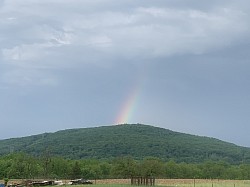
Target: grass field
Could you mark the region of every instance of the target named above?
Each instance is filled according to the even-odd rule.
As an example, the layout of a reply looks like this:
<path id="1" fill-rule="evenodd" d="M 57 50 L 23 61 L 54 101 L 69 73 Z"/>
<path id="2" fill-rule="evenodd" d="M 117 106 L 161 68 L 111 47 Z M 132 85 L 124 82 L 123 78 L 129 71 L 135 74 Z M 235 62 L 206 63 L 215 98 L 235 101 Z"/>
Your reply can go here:
<path id="1" fill-rule="evenodd" d="M 219 180 L 215 179 L 211 180 L 201 179 L 156 179 L 155 182 L 155 186 L 160 187 L 250 187 L 250 180 Z M 130 179 L 107 179 L 105 180 L 92 180 L 93 184 L 91 185 L 64 185 L 61 187 L 139 187 L 136 185 L 131 185 L 130 183 Z M 8 184 L 14 183 L 14 180 L 10 180 Z"/>
<path id="2" fill-rule="evenodd" d="M 211 180 L 201 179 L 159 179 L 157 180 L 156 181 L 156 185 L 162 186 L 166 186 L 185 187 L 250 187 L 250 181 L 236 180 L 219 180 L 215 179 Z"/>
<path id="3" fill-rule="evenodd" d="M 161 187 L 249 187 L 250 185 L 250 181 L 216 181 L 212 183 L 213 182 L 208 181 L 201 183 L 184 183 L 180 181 L 180 183 L 174 183 L 176 184 L 171 183 L 167 184 L 156 184 L 156 186 Z M 129 184 L 94 184 L 90 186 L 93 187 L 139 187 L 137 186 L 133 186 Z M 83 185 L 78 185 L 74 187 L 83 187 Z M 69 187 L 73 187 L 71 186 L 66 186 Z"/>
<path id="4" fill-rule="evenodd" d="M 217 180 L 193 179 L 156 179 L 155 182 L 155 186 L 164 187 L 250 187 L 250 180 Z M 94 185 L 91 186 L 93 187 L 125 187 L 129 186 L 131 187 L 129 179 L 119 179 L 115 180 L 101 180 L 93 181 Z"/>

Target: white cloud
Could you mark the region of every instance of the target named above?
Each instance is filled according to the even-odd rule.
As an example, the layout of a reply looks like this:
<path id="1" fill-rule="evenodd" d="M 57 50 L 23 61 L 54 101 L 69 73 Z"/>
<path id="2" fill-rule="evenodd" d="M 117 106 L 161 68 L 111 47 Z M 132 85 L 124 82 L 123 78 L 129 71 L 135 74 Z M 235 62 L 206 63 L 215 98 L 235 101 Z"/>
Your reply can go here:
<path id="1" fill-rule="evenodd" d="M 11 70 L 7 72 L 2 75 L 2 82 L 9 85 L 10 84 L 22 86 L 29 86 L 33 85 L 48 86 L 53 86 L 57 85 L 58 81 L 55 77 L 50 74 L 38 71 L 33 69 L 29 70 L 25 69 L 14 69 L 16 70 Z"/>
<path id="2" fill-rule="evenodd" d="M 90 38 L 90 45 L 91 45 L 97 48 L 107 48 L 112 46 L 112 40 L 111 38 L 106 36 L 107 35 L 99 35 L 101 36 L 97 36 Z"/>
<path id="3" fill-rule="evenodd" d="M 83 6 L 82 8 L 84 11 L 84 3 L 76 1 L 72 3 L 53 1 L 50 7 L 55 9 L 53 13 L 44 14 L 44 8 L 49 6 L 47 3 L 23 1 L 20 6 L 24 8 L 27 12 L 23 12 L 27 16 L 40 15 L 39 17 L 35 16 L 33 21 L 27 25 L 26 31 L 30 34 L 39 37 L 34 39 L 47 40 L 43 37 L 48 37 L 50 41 L 59 44 L 69 44 L 81 46 L 89 45 L 89 42 L 94 42 L 89 47 L 95 46 L 96 42 L 93 38 L 105 38 L 109 40 L 107 43 L 112 43 L 114 53 L 124 55 L 124 51 L 129 56 L 131 55 L 126 52 L 133 51 L 132 56 L 136 52 L 138 56 L 149 55 L 155 56 L 160 55 L 172 55 L 182 53 L 200 53 L 208 51 L 212 49 L 226 46 L 238 39 L 242 34 L 246 34 L 248 30 L 248 21 L 244 13 L 231 8 L 224 7 L 210 10 L 210 12 L 205 12 L 201 10 L 191 9 L 185 9 L 158 7 L 140 7 L 133 9 L 128 8 L 124 10 L 103 10 L 99 11 L 98 7 L 94 6 L 96 9 L 86 12 L 82 11 L 73 12 L 74 9 Z M 40 22 L 46 22 L 46 26 L 36 26 L 37 29 L 32 29 L 36 24 L 36 18 Z M 55 8 L 58 6 L 66 10 L 64 14 L 57 14 L 62 10 Z M 74 34 L 74 38 L 69 34 L 65 34 L 66 31 Z M 12 8 L 7 6 L 7 10 Z M 41 32 L 37 31 L 41 27 Z M 44 5 L 39 8 L 40 4 Z"/>
<path id="4" fill-rule="evenodd" d="M 182 54 L 198 54 L 207 53 L 222 48 L 227 47 L 238 42 L 243 42 L 248 37 L 249 25 L 248 16 L 245 12 L 226 3 L 221 7 L 212 8 L 205 11 L 201 9 L 193 8 L 186 9 L 177 7 L 170 8 L 166 6 L 145 6 L 141 3 L 129 1 L 126 7 L 121 6 L 121 3 L 110 5 L 115 2 L 111 0 L 101 1 L 54 1 L 23 0 L 25 1 L 5 1 L 1 11 L 6 21 L 0 22 L 0 28 L 4 28 L 0 46 L 3 58 L 6 64 L 10 64 L 14 69 L 31 68 L 35 69 L 68 67 L 72 66 L 76 67 L 80 64 L 88 62 L 103 63 L 104 56 L 124 58 L 146 58 L 165 57 Z M 116 63 L 111 60 L 105 63 Z M 110 6 L 103 6 L 106 2 Z"/>
<path id="5" fill-rule="evenodd" d="M 56 30 L 47 26 L 42 26 L 33 28 L 28 32 L 32 34 L 33 32 L 33 36 L 34 43 L 30 43 L 30 41 L 25 41 L 19 45 L 14 46 L 9 48 L 2 48 L 1 53 L 2 51 L 2 56 L 4 61 L 9 64 L 21 68 L 33 68 L 37 69 L 46 68 L 52 67 L 53 68 L 59 63 L 48 60 L 57 48 L 64 46 L 70 45 L 73 37 L 72 33 L 67 32 L 60 30 Z"/>
<path id="6" fill-rule="evenodd" d="M 231 43 L 240 39 L 243 35 L 245 36 L 248 32 L 248 24 L 244 14 L 243 13 L 227 9 L 226 12 L 223 8 L 221 11 L 208 13 L 196 10 L 182 10 L 158 8 L 139 8 L 134 15 L 137 19 L 137 24 L 131 26 L 119 28 L 118 30 L 112 30 L 113 34 L 117 40 L 123 40 L 117 42 L 122 51 L 132 45 L 134 50 L 139 52 L 142 55 L 165 56 L 186 53 L 203 53 L 212 50 L 227 46 Z"/>
<path id="7" fill-rule="evenodd" d="M 34 48 L 31 47 L 35 45 L 29 45 L 31 46 L 26 45 L 22 45 L 20 46 L 15 46 L 14 48 L 8 49 L 3 49 L 2 52 L 4 59 L 8 61 L 9 60 L 17 60 L 17 61 L 21 60 L 25 60 L 34 59 L 36 56 L 36 52 L 35 54 Z"/>
<path id="8" fill-rule="evenodd" d="M 85 45 L 89 42 L 89 38 L 97 38 L 102 35 L 112 41 L 112 45 L 113 55 L 120 55 L 129 57 L 140 56 L 146 56 L 152 57 L 161 56 L 166 56 L 178 54 L 199 54 L 226 47 L 246 36 L 249 30 L 249 26 L 247 16 L 244 12 L 224 7 L 217 9 L 212 12 L 205 12 L 200 10 L 190 9 L 185 10 L 179 9 L 173 9 L 153 7 L 140 7 L 129 12 L 120 12 L 114 11 L 95 13 L 88 15 L 75 15 L 73 23 L 69 22 L 65 22 L 65 27 L 74 31 L 77 43 Z M 92 42 L 94 47 L 95 41 Z"/>

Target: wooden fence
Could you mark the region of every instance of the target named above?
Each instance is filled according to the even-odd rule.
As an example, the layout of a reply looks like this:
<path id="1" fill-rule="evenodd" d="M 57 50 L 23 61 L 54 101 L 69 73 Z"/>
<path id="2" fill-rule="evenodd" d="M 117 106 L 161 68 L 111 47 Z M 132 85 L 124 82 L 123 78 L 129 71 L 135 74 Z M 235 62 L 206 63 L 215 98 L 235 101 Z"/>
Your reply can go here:
<path id="1" fill-rule="evenodd" d="M 154 186 L 155 184 L 155 178 L 151 177 L 132 177 L 131 180 L 131 185 L 139 185 Z"/>

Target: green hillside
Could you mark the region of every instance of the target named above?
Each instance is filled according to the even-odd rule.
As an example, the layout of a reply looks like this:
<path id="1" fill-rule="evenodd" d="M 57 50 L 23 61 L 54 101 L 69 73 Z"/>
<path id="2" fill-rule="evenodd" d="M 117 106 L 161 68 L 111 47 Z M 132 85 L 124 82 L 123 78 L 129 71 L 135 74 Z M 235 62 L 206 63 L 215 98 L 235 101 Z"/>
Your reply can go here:
<path id="1" fill-rule="evenodd" d="M 156 157 L 166 160 L 173 159 L 178 162 L 182 162 L 183 161 L 188 163 L 197 162 L 202 162 L 207 159 L 214 160 L 223 160 L 232 163 L 250 163 L 250 148 L 241 147 L 239 146 L 212 138 L 196 136 L 182 133 L 175 132 L 165 129 L 146 125 L 136 124 L 124 124 L 126 125 L 109 126 L 64 130 L 53 133 L 48 133 L 20 138 L 16 138 L 3 140 L 0 141 L 0 155 L 4 155 L 13 151 L 17 152 L 21 151 L 30 154 L 39 156 L 44 153 L 45 149 L 49 150 L 51 155 L 74 159 L 87 158 L 105 159 L 122 156 L 131 156 L 136 159 L 142 159 L 149 156 Z"/>

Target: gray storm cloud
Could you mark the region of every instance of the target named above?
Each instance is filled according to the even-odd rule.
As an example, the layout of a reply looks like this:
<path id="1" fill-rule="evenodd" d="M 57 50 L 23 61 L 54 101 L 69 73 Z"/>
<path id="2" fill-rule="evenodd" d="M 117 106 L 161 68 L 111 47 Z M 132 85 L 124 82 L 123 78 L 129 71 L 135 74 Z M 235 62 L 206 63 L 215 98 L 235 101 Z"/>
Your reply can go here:
<path id="1" fill-rule="evenodd" d="M 235 122 L 241 121 L 241 127 L 246 126 L 249 117 L 245 111 L 249 110 L 249 62 L 249 30 L 250 22 L 249 9 L 250 3 L 244 0 L 212 0 L 207 2 L 194 0 L 94 0 L 73 0 L 69 1 L 63 0 L 0 0 L 0 97 L 2 98 L 0 108 L 0 124 L 6 124 L 5 129 L 16 128 L 20 123 L 27 128 L 17 130 L 17 135 L 21 135 L 49 130 L 74 127 L 80 124 L 108 124 L 112 123 L 129 91 L 138 84 L 141 88 L 140 95 L 132 121 L 154 124 L 175 130 L 218 137 L 246 144 L 245 140 L 240 140 L 231 136 L 236 130 Z M 224 129 L 231 125 L 228 137 L 212 129 Z"/>

